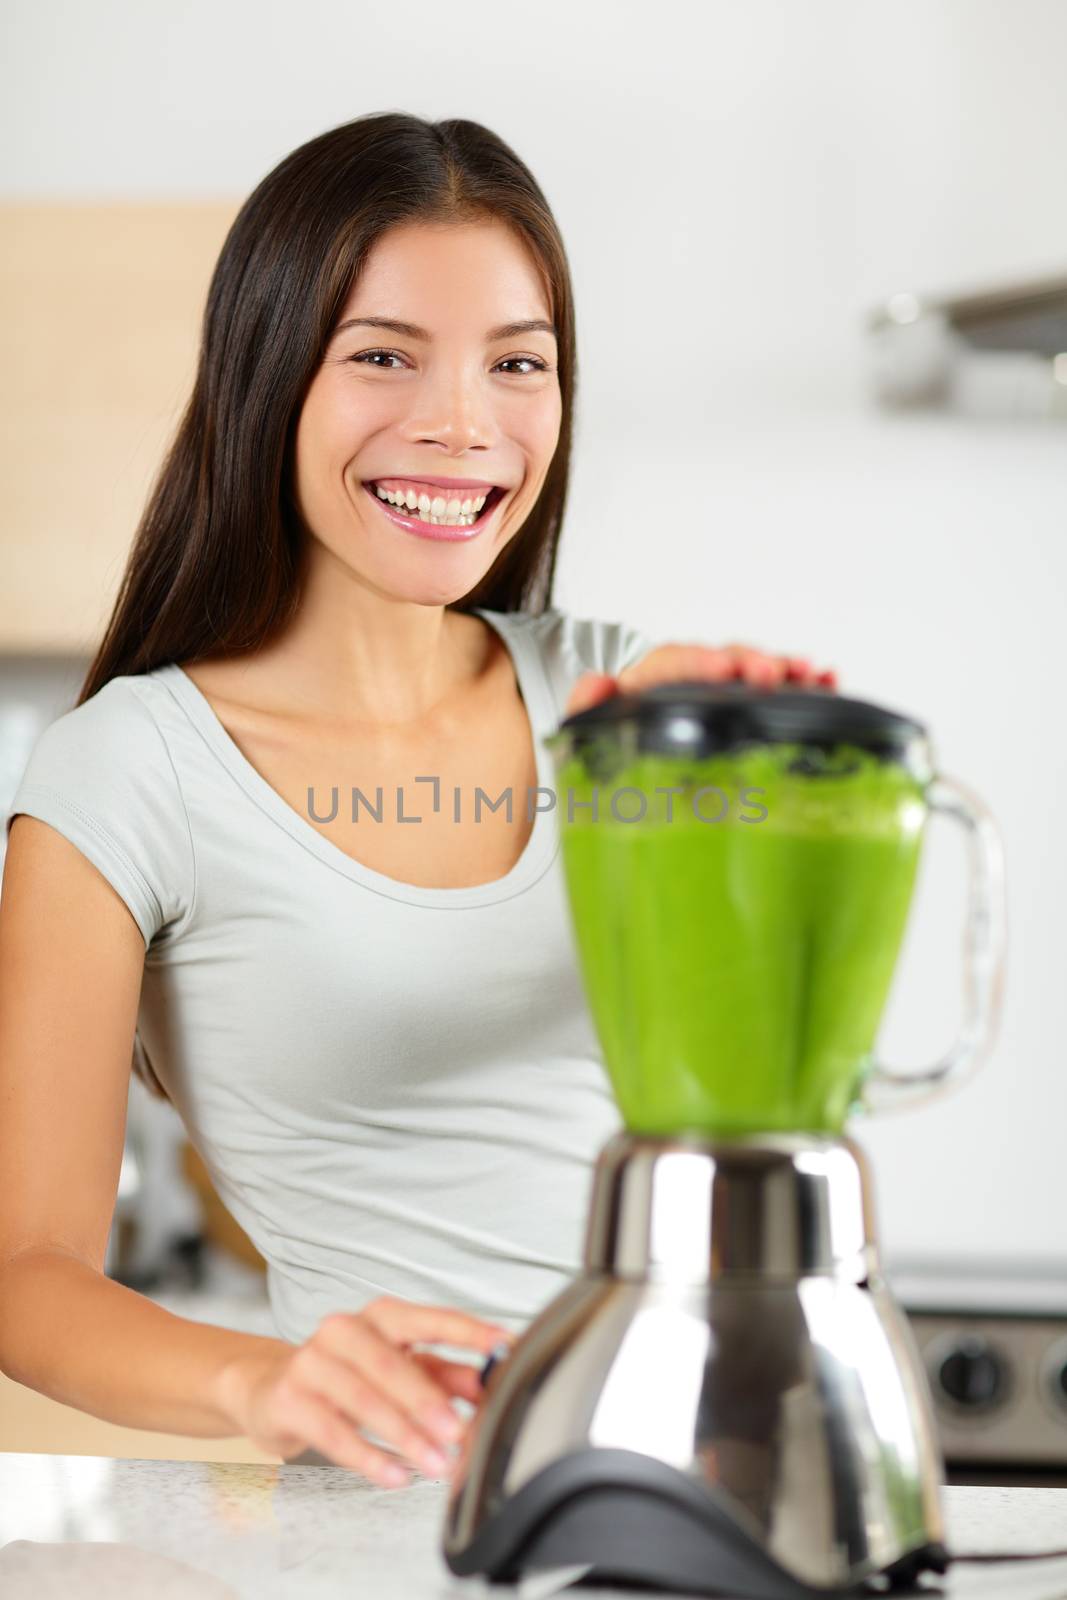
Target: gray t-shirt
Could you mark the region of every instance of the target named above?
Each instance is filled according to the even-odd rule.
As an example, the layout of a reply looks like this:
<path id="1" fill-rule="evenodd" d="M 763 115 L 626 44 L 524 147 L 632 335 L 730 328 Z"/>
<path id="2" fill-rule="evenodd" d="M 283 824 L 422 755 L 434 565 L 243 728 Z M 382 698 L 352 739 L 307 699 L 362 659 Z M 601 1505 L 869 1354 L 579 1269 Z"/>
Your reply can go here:
<path id="1" fill-rule="evenodd" d="M 352 860 L 287 803 L 244 757 L 188 674 L 173 663 L 143 675 L 119 676 L 43 731 L 8 813 L 41 817 L 74 843 L 125 900 L 143 935 L 146 949 L 134 1061 L 173 1101 L 223 1200 L 266 1260 L 271 1306 L 281 1337 L 301 1343 L 331 1310 L 355 1311 L 380 1294 L 460 1309 L 519 1331 L 562 1287 L 579 1265 L 592 1161 L 620 1122 L 579 976 L 561 866 L 557 811 L 539 810 L 523 856 L 502 879 L 472 888 L 408 886 Z M 616 674 L 653 646 L 637 628 L 549 611 L 500 613 L 478 608 L 510 650 L 536 741 L 539 785 L 555 793 L 554 769 L 541 740 L 559 724 L 571 686 L 586 669 Z M 373 802 L 374 785 L 352 778 Z"/>

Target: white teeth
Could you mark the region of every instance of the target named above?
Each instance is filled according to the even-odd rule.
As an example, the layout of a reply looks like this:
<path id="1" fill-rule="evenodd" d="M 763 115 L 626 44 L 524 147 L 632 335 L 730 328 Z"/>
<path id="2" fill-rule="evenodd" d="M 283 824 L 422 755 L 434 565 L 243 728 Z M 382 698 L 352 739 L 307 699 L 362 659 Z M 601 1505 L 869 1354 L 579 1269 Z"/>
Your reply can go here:
<path id="1" fill-rule="evenodd" d="M 431 499 L 427 492 L 417 493 L 412 487 L 405 490 L 389 491 L 376 483 L 374 492 L 381 499 L 433 525 L 459 526 L 464 527 L 471 526 L 477 519 L 488 498 L 488 493 L 462 499 L 455 497 L 446 501 L 440 494 Z"/>

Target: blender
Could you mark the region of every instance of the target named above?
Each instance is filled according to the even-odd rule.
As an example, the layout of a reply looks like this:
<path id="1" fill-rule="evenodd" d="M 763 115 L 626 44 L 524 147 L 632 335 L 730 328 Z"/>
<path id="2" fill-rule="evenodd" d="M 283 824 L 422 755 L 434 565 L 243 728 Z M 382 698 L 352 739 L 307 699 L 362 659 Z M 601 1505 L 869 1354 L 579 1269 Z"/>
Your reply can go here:
<path id="1" fill-rule="evenodd" d="M 510 1583 L 534 1574 L 752 1600 L 883 1592 L 947 1569 L 940 1491 L 944 1474 L 924 1371 L 913 1338 L 880 1268 L 869 1163 L 845 1126 L 852 1113 L 914 1103 L 966 1078 L 988 1055 L 1000 1017 L 1006 924 L 1001 844 L 991 815 L 974 794 L 936 770 L 927 729 L 908 716 L 828 690 L 682 681 L 618 695 L 567 719 L 544 741 L 553 755 L 564 873 L 581 976 L 623 1125 L 596 1158 L 581 1270 L 491 1369 L 456 1466 L 445 1523 L 442 1555 L 453 1574 Z M 918 1071 L 889 1069 L 874 1048 L 909 914 L 927 822 L 937 812 L 963 826 L 969 844 L 963 1030 L 943 1059 Z"/>

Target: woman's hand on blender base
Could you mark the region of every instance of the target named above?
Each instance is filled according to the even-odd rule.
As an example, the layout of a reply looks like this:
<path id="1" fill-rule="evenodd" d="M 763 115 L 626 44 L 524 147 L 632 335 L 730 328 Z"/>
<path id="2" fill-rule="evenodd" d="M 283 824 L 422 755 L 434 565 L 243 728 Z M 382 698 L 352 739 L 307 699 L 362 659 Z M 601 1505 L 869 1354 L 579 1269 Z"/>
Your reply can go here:
<path id="1" fill-rule="evenodd" d="M 594 672 L 584 673 L 574 685 L 567 703 L 565 717 L 585 710 L 616 693 L 647 688 L 657 684 L 685 680 L 704 679 L 716 682 L 738 680 L 773 689 L 784 682 L 800 686 L 837 689 L 835 669 L 816 670 L 807 658 L 768 654 L 740 644 L 731 644 L 719 648 L 692 643 L 668 643 L 656 647 L 615 677 Z"/>
<path id="2" fill-rule="evenodd" d="M 440 1343 L 473 1350 L 485 1358 L 502 1342 L 513 1344 L 516 1334 L 455 1310 L 380 1297 L 355 1313 L 335 1313 L 326 1317 L 305 1344 L 278 1348 L 237 1361 L 228 1374 L 228 1408 L 247 1437 L 261 1449 L 288 1458 L 310 1448 L 388 1488 L 411 1482 L 403 1464 L 361 1435 L 363 1425 L 428 1476 L 447 1476 L 453 1468 L 445 1449 L 460 1440 L 466 1426 L 450 1403 L 459 1397 L 477 1406 L 483 1396 L 477 1367 L 409 1349 L 413 1343 Z"/>

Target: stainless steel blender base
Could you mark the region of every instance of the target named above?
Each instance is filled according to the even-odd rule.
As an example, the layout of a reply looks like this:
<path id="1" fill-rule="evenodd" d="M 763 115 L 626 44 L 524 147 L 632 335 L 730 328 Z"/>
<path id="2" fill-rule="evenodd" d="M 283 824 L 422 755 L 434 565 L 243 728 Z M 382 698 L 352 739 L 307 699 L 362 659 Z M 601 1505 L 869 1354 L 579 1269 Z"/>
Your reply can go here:
<path id="1" fill-rule="evenodd" d="M 868 1167 L 852 1140 L 770 1136 L 711 1145 L 688 1139 L 654 1139 L 619 1133 L 597 1159 L 583 1273 L 540 1314 L 489 1380 L 484 1403 L 470 1431 L 450 1497 L 443 1552 L 452 1573 L 512 1582 L 525 1571 L 589 1563 L 589 1581 L 624 1582 L 751 1600 L 786 1600 L 911 1583 L 922 1570 L 946 1571 L 939 1493 L 943 1476 L 924 1373 L 907 1325 L 878 1271 Z"/>

